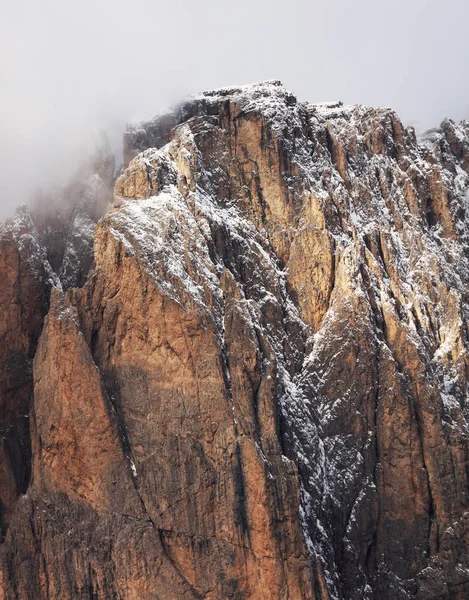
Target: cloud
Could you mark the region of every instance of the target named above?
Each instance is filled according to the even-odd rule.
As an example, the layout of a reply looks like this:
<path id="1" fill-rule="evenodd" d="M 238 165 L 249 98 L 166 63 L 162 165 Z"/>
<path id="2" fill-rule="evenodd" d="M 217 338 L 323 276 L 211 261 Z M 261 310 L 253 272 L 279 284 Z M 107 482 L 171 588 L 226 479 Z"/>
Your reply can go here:
<path id="1" fill-rule="evenodd" d="M 469 39 L 464 30 L 469 17 L 469 5 L 463 1 L 447 0 L 443 13 L 441 2 L 421 0 L 388 2 L 365 0 L 350 2 L 339 0 L 305 2 L 301 0 L 240 0 L 236 2 L 201 0 L 196 3 L 185 0 L 160 1 L 84 0 L 73 3 L 56 0 L 28 0 L 3 6 L 0 35 L 0 219 L 37 189 L 60 184 L 69 176 L 100 130 L 106 130 L 118 147 L 125 121 L 153 113 L 190 93 L 224 85 L 248 83 L 265 79 L 280 79 L 303 100 L 320 101 L 332 99 L 395 107 L 404 120 L 423 129 L 437 124 L 446 115 L 459 119 L 469 116 L 469 81 L 465 75 Z"/>

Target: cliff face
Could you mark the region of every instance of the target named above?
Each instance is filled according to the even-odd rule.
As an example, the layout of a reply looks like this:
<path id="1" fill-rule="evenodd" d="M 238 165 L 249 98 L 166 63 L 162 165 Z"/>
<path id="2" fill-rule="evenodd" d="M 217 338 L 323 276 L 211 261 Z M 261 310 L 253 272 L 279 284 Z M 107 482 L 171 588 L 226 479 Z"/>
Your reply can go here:
<path id="1" fill-rule="evenodd" d="M 93 239 L 96 223 L 108 207 L 112 194 L 113 158 L 104 144 L 82 167 L 74 180 L 62 192 L 38 198 L 31 210 L 21 207 L 15 217 L 0 227 L 0 465 L 0 530 L 2 539 L 19 496 L 25 493 L 29 484 L 31 465 L 30 429 L 29 420 L 33 388 L 33 373 L 32 362 L 43 325 L 43 320 L 49 309 L 49 296 L 52 288 L 66 289 L 84 283 L 93 261 Z"/>
<path id="2" fill-rule="evenodd" d="M 87 210 L 95 255 L 78 253 L 72 232 L 63 244 L 56 222 L 45 228 L 40 216 L 21 211 L 1 232 L 0 347 L 0 408 L 2 439 L 0 494 L 4 540 L 0 548 L 1 599 L 183 599 L 463 599 L 469 596 L 468 377 L 468 276 L 469 125 L 445 122 L 419 142 L 391 110 L 300 103 L 277 82 L 208 92 L 190 100 L 170 114 L 128 129 L 125 138 L 126 171 L 115 182 L 113 207 L 94 225 L 102 210 Z M 91 197 L 105 198 L 109 183 L 95 163 L 102 185 Z"/>

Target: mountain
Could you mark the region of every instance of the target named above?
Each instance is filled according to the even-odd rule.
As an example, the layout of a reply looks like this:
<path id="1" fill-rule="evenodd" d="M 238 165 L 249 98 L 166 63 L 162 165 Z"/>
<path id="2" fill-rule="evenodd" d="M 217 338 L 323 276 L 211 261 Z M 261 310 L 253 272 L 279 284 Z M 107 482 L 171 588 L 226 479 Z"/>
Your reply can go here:
<path id="1" fill-rule="evenodd" d="M 113 182 L 113 161 L 107 149 L 101 150 L 59 198 L 21 209 L 0 231 L 0 500 L 1 504 L 0 595 L 1 600 L 93 599 L 152 600 L 204 599 L 327 600 L 463 599 L 469 597 L 469 410 L 468 395 L 469 227 L 469 123 L 446 122 L 420 139 L 389 109 L 300 102 L 276 80 L 253 85 L 209 91 L 188 100 L 168 114 L 128 127 L 124 137 L 125 170 Z"/>

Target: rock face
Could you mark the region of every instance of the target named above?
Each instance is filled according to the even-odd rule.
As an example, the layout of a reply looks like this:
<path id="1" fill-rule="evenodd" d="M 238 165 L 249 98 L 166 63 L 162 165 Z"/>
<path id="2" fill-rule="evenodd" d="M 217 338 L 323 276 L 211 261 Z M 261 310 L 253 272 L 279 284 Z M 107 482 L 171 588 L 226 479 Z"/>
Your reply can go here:
<path id="1" fill-rule="evenodd" d="M 2 229 L 1 246 L 0 333 L 0 413 L 3 436 L 0 458 L 3 541 L 0 547 L 1 599 L 267 599 L 271 600 L 462 599 L 469 597 L 468 292 L 469 124 L 447 121 L 418 141 L 391 110 L 301 103 L 276 81 L 207 92 L 184 103 L 172 113 L 128 129 L 123 150 L 129 164 L 114 186 L 114 205 L 94 227 L 101 210 L 89 215 L 95 256 L 80 252 L 73 232 L 85 229 L 67 215 L 62 221 L 68 234 L 65 245 L 58 226 L 44 227 L 40 211 L 31 217 L 25 209 Z"/>
<path id="2" fill-rule="evenodd" d="M 48 308 L 48 296 L 51 284 L 43 258 L 43 253 L 38 243 L 34 223 L 26 210 L 19 210 L 14 221 L 6 224 L 0 231 L 0 396 L 0 527 L 3 534 L 10 519 L 18 496 L 26 491 L 29 482 L 31 455 L 28 417 L 30 408 L 33 382 L 32 373 L 32 361 L 41 331 L 43 318 Z"/>
<path id="3" fill-rule="evenodd" d="M 32 211 L 21 206 L 15 218 L 0 226 L 0 497 L 0 533 L 4 535 L 19 495 L 26 492 L 30 480 L 31 458 L 29 417 L 33 387 L 33 374 L 32 363 L 45 316 L 48 312 L 51 287 L 64 289 L 84 283 L 93 261 L 93 236 L 97 221 L 105 211 L 112 197 L 111 186 L 114 168 L 112 156 L 105 143 L 81 168 L 74 180 L 63 190 L 51 196 L 38 198 Z"/>

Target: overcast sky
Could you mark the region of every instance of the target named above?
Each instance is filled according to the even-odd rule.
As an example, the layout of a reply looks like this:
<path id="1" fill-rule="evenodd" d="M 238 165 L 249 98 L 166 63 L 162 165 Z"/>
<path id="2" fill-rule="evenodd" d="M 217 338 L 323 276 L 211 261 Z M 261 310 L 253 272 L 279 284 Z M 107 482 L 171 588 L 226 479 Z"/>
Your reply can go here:
<path id="1" fill-rule="evenodd" d="M 114 139 L 120 138 L 124 121 L 136 117 L 151 114 L 191 93 L 222 86 L 248 83 L 268 79 L 279 79 L 302 100 L 317 101 L 342 100 L 347 103 L 392 106 L 407 124 L 413 124 L 420 131 L 436 125 L 446 116 L 458 120 L 469 117 L 469 79 L 467 72 L 469 57 L 469 2 L 465 0 L 290 0 L 168 0 L 80 0 L 23 0 L 19 2 L 3 2 L 0 24 L 0 218 L 21 202 L 36 188 L 58 182 L 69 173 L 85 146 L 101 128 L 110 131 Z"/>

